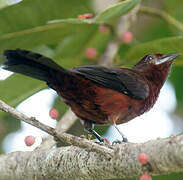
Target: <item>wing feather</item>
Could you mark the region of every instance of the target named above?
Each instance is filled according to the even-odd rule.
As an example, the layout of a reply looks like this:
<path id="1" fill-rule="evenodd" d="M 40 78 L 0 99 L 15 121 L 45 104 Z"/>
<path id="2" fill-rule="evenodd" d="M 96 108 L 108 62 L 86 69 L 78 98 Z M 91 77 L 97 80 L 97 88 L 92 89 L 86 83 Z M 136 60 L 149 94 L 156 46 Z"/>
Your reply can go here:
<path id="1" fill-rule="evenodd" d="M 103 86 L 117 91 L 123 93 L 136 99 L 145 99 L 149 94 L 149 89 L 148 85 L 143 77 L 142 77 L 137 73 L 129 69 L 123 68 L 109 68 L 101 66 L 92 65 L 90 66 L 83 66 L 77 67 L 72 69 L 72 71 L 85 77 L 86 78 L 91 80 Z"/>

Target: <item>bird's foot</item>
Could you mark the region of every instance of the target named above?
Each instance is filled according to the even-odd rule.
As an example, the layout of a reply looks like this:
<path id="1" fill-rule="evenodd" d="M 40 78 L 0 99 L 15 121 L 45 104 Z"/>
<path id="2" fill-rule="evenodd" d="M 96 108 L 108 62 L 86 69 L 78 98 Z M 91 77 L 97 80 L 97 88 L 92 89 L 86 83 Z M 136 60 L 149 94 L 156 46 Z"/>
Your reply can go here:
<path id="1" fill-rule="evenodd" d="M 118 140 L 118 139 L 112 142 L 112 145 L 120 144 L 128 142 L 128 139 L 125 137 L 124 136 L 122 141 Z"/>
<path id="2" fill-rule="evenodd" d="M 128 142 L 128 140 L 124 135 L 123 138 L 122 142 Z"/>
<path id="3" fill-rule="evenodd" d="M 117 131 L 118 131 L 122 138 L 122 141 L 117 140 L 112 143 L 113 144 L 119 144 L 123 143 L 124 142 L 128 142 L 128 140 L 124 134 L 120 131 L 116 124 L 113 124 Z M 117 143 L 116 143 L 114 142 L 119 142 Z M 118 143 L 120 142 L 121 142 L 122 143 Z"/>
<path id="4" fill-rule="evenodd" d="M 112 145 L 121 144 L 122 144 L 122 141 L 118 140 L 116 140 L 112 142 Z"/>

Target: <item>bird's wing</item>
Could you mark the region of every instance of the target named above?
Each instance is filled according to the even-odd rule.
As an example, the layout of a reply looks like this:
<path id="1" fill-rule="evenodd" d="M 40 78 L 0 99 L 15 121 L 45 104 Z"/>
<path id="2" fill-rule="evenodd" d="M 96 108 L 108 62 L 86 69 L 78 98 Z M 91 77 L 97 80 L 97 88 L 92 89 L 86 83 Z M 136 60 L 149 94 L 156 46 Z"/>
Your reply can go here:
<path id="1" fill-rule="evenodd" d="M 136 99 L 145 99 L 149 94 L 149 87 L 147 83 L 146 84 L 146 80 L 137 73 L 129 69 L 123 68 L 109 68 L 101 66 L 92 65 L 90 66 L 82 66 L 74 68 L 70 71 L 72 71 L 77 74 L 79 74 L 85 77 L 86 78 L 106 87 L 117 91 L 125 94 Z"/>

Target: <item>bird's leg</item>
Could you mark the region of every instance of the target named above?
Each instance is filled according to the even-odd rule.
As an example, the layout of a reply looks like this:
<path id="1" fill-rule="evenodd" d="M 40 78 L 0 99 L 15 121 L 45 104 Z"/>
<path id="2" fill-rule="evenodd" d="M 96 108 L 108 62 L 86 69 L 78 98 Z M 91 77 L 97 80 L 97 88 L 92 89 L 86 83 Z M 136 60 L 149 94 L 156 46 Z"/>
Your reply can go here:
<path id="1" fill-rule="evenodd" d="M 118 140 L 113 141 L 112 145 L 115 144 L 121 144 L 123 142 L 128 142 L 128 140 L 124 134 L 120 131 L 116 124 L 117 120 L 118 120 L 119 116 L 112 116 L 108 118 L 109 122 L 114 126 L 117 131 L 118 131 L 122 138 L 122 141 Z"/>
<path id="2" fill-rule="evenodd" d="M 121 135 L 122 139 L 122 143 L 123 142 L 128 142 L 128 140 L 125 135 L 121 132 L 115 123 L 113 125 L 119 133 Z M 121 142 L 121 141 L 117 140 L 112 143 L 113 144 L 120 144 Z"/>
<path id="3" fill-rule="evenodd" d="M 94 129 L 94 124 L 91 122 L 83 120 L 81 120 L 81 122 L 83 125 L 85 130 L 95 136 L 100 142 L 104 142 L 105 141 L 104 138 L 99 135 Z"/>

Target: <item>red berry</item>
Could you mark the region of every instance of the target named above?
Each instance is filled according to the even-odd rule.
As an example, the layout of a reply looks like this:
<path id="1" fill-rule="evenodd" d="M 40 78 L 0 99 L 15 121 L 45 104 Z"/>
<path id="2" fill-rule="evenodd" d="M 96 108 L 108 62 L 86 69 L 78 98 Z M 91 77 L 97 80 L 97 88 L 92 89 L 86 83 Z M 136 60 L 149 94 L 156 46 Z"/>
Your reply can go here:
<path id="1" fill-rule="evenodd" d="M 140 178 L 140 180 L 152 180 L 152 177 L 148 174 L 143 174 Z"/>
<path id="2" fill-rule="evenodd" d="M 59 113 L 58 110 L 53 108 L 54 109 L 50 109 L 49 114 L 51 118 L 56 119 L 59 117 Z"/>
<path id="3" fill-rule="evenodd" d="M 32 146 L 35 142 L 35 137 L 33 136 L 26 136 L 24 140 L 25 144 L 28 146 Z"/>
<path id="4" fill-rule="evenodd" d="M 125 43 L 131 43 L 133 40 L 133 34 L 132 33 L 127 31 L 128 32 L 124 32 L 121 36 L 121 40 Z"/>
<path id="5" fill-rule="evenodd" d="M 90 59 L 95 59 L 97 56 L 97 50 L 94 48 L 87 48 L 85 52 L 85 56 Z"/>
<path id="6" fill-rule="evenodd" d="M 104 138 L 105 142 L 110 145 L 110 140 L 109 142 L 108 138 Z"/>
<path id="7" fill-rule="evenodd" d="M 93 18 L 93 14 L 89 13 L 85 14 L 83 14 L 78 16 L 78 19 L 89 19 Z"/>
<path id="8" fill-rule="evenodd" d="M 99 32 L 104 33 L 108 33 L 110 30 L 108 26 L 104 25 L 100 25 L 99 28 Z"/>
<path id="9" fill-rule="evenodd" d="M 149 158 L 148 157 L 145 153 L 140 153 L 138 156 L 138 161 L 142 164 L 146 164 L 147 163 Z"/>

